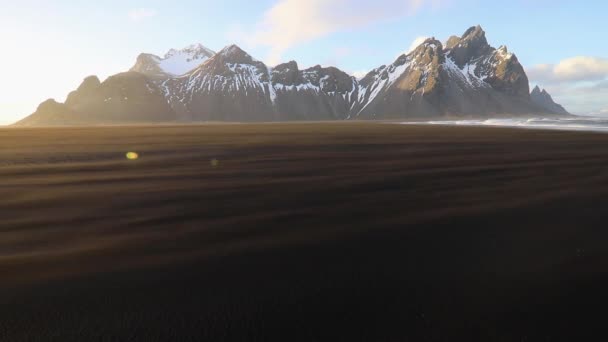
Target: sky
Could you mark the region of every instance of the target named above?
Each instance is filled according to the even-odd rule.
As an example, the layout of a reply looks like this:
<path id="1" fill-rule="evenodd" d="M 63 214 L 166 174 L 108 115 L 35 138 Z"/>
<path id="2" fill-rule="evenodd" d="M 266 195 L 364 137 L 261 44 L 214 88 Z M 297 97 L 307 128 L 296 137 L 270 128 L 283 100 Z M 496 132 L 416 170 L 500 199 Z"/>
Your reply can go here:
<path id="1" fill-rule="evenodd" d="M 482 25 L 490 43 L 495 46 L 505 45 L 516 54 L 526 70 L 532 86 L 539 85 L 551 93 L 555 99 L 573 113 L 584 114 L 608 115 L 608 45 L 605 40 L 608 29 L 608 1 L 592 0 L 581 2 L 553 0 L 520 0 L 500 1 L 478 0 L 244 0 L 149 1 L 111 0 L 88 2 L 73 0 L 0 0 L 0 65 L 3 74 L 0 83 L 0 124 L 9 124 L 34 112 L 38 104 L 50 97 L 63 102 L 68 93 L 76 88 L 86 76 L 96 75 L 102 78 L 130 69 L 139 53 L 145 52 L 163 55 L 170 49 L 198 43 L 216 51 L 227 45 L 236 43 L 256 58 L 271 65 L 295 59 L 302 68 L 318 64 L 336 66 L 354 75 L 360 75 L 380 65 L 392 63 L 397 56 L 407 51 L 424 37 L 435 37 L 443 41 L 452 35 L 461 35 L 469 26 Z"/>

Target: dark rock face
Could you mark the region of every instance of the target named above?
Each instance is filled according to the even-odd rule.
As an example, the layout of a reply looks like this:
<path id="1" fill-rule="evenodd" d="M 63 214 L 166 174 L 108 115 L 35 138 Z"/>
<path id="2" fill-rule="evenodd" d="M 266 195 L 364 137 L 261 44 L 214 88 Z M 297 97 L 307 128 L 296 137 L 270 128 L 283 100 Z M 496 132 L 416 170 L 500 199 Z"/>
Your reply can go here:
<path id="1" fill-rule="evenodd" d="M 525 98 L 529 96 L 529 84 L 528 79 L 522 66 L 515 55 L 508 52 L 507 47 L 501 46 L 498 50 L 492 47 L 488 44 L 484 30 L 479 26 L 469 28 L 458 42 L 452 41 L 452 46 L 446 48 L 446 53 L 460 69 L 469 68 L 474 65 L 473 75 L 480 77 L 494 89 L 507 95 L 517 96 Z"/>
<path id="2" fill-rule="evenodd" d="M 461 38 L 457 36 L 451 36 L 447 41 L 445 47 L 447 49 L 451 49 L 459 43 Z"/>
<path id="3" fill-rule="evenodd" d="M 517 58 L 504 45 L 496 49 L 488 44 L 484 30 L 478 25 L 465 31 L 463 35 L 450 37 L 445 46 L 434 38 L 428 39 L 411 52 L 400 56 L 391 64 L 378 67 L 359 80 L 336 68 L 316 66 L 303 70 L 293 61 L 269 68 L 235 45 L 228 46 L 208 59 L 209 50 L 201 46 L 180 50 L 172 50 L 163 58 L 147 54 L 140 55 L 132 72 L 116 75 L 102 83 L 95 77 L 88 77 L 79 88 L 69 95 L 65 105 L 49 104 L 36 112 L 36 125 L 44 121 L 44 115 L 53 116 L 48 122 L 56 122 L 60 118 L 72 118 L 65 123 L 105 123 L 145 121 L 150 122 L 173 121 L 191 122 L 204 121 L 260 121 L 378 119 L 489 117 L 497 115 L 556 115 L 568 113 L 554 102 L 546 92 L 535 89 L 530 96 L 528 78 Z M 202 60 L 196 67 L 183 74 L 179 72 Z"/>
<path id="4" fill-rule="evenodd" d="M 532 102 L 546 110 L 552 113 L 558 114 L 562 114 L 566 115 L 570 113 L 562 106 L 554 102 L 554 101 L 550 94 L 544 89 L 541 90 L 537 85 L 533 90 L 530 95 Z"/>
<path id="5" fill-rule="evenodd" d="M 314 67 L 300 71 L 295 61 L 275 67 L 272 72 L 272 88 L 274 89 L 273 104 L 280 118 L 284 120 L 331 120 L 346 119 L 350 104 L 355 100 L 356 80 L 352 77 L 336 68 L 324 68 L 318 65 Z"/>
<path id="6" fill-rule="evenodd" d="M 487 41 L 484 30 L 479 26 L 469 28 L 463 35 L 461 39 L 457 42 L 453 41 L 453 46 L 449 48 L 450 56 L 461 69 L 466 64 L 487 54 L 491 49 Z"/>
<path id="7" fill-rule="evenodd" d="M 272 70 L 271 76 L 271 80 L 273 84 L 282 84 L 287 86 L 291 86 L 299 84 L 303 82 L 302 76 L 298 67 L 298 64 L 294 61 L 290 61 L 290 62 L 278 65 Z"/>

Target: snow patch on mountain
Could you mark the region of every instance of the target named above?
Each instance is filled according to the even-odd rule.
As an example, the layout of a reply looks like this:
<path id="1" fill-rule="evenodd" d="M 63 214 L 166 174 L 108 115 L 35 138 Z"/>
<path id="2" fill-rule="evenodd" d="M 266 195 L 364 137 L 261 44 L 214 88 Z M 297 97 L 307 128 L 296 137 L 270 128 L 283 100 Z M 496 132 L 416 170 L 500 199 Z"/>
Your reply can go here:
<path id="1" fill-rule="evenodd" d="M 179 50 L 173 49 L 169 50 L 162 58 L 156 55 L 143 53 L 138 56 L 136 63 L 129 71 L 138 72 L 151 77 L 158 78 L 175 77 L 183 75 L 194 69 L 203 63 L 216 53 L 200 44 L 191 45 Z"/>
<path id="2" fill-rule="evenodd" d="M 402 55 L 397 62 L 388 66 L 379 68 L 374 70 L 375 75 L 371 83 L 367 86 L 359 85 L 359 103 L 365 103 L 357 115 L 363 111 L 378 95 L 382 91 L 387 89 L 406 72 L 412 63 L 412 61 L 408 59 L 406 55 Z M 402 59 L 406 59 L 402 64 L 398 64 Z"/>
<path id="3" fill-rule="evenodd" d="M 472 88 L 489 87 L 491 86 L 484 81 L 487 76 L 481 76 L 476 75 L 476 71 L 478 67 L 477 63 L 475 62 L 465 65 L 462 69 L 458 67 L 452 58 L 446 57 L 443 66 L 446 71 L 451 75 L 457 78 L 464 84 Z"/>
<path id="4" fill-rule="evenodd" d="M 199 44 L 194 45 L 191 45 L 180 50 L 171 49 L 165 56 L 164 58 L 158 61 L 160 68 L 166 73 L 175 76 L 182 75 L 194 69 L 215 54 L 214 52 L 207 48 Z"/>

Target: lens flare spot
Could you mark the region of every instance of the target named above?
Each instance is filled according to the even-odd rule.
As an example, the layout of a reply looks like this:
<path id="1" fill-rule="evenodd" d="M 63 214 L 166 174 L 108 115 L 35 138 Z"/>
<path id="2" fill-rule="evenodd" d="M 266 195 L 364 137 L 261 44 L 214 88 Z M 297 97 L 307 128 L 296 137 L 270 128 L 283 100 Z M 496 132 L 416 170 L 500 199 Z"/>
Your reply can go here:
<path id="1" fill-rule="evenodd" d="M 211 166 L 214 167 L 214 168 L 219 166 L 219 160 L 217 159 L 212 159 L 210 162 Z"/>
<path id="2" fill-rule="evenodd" d="M 139 158 L 139 157 L 138 153 L 134 152 L 129 152 L 127 153 L 126 154 L 126 158 L 130 160 L 135 160 Z"/>

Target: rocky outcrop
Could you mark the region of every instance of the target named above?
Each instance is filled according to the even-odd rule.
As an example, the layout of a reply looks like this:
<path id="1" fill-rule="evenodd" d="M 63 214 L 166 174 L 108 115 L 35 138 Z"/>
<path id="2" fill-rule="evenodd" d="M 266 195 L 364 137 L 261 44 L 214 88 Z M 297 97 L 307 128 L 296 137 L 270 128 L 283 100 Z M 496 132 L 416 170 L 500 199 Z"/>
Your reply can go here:
<path id="1" fill-rule="evenodd" d="M 271 72 L 272 87 L 274 90 L 272 100 L 275 109 L 282 120 L 338 120 L 347 118 L 350 107 L 356 97 L 357 86 L 355 78 L 334 67 L 325 68 L 318 65 L 304 70 L 299 70 L 297 63 L 291 62 L 277 66 Z"/>
<path id="2" fill-rule="evenodd" d="M 530 95 L 531 99 L 535 104 L 549 112 L 557 114 L 561 114 L 565 115 L 569 114 L 567 110 L 562 106 L 554 102 L 554 101 L 550 94 L 544 89 L 542 89 L 537 85 L 533 90 Z"/>

